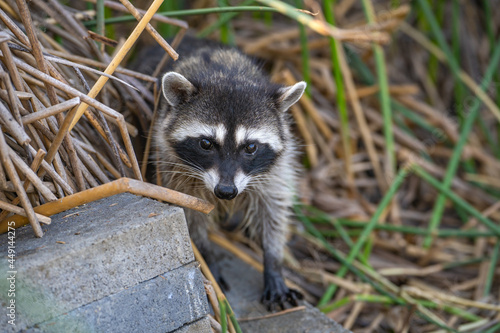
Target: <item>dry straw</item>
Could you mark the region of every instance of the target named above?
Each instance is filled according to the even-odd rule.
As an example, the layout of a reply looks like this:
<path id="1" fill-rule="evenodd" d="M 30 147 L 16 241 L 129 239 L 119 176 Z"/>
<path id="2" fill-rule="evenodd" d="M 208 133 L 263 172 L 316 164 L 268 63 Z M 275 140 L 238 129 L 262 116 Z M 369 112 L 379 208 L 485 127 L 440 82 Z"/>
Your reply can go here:
<path id="1" fill-rule="evenodd" d="M 129 192 L 170 202 L 202 211 L 206 213 L 211 210 L 211 205 L 200 200 L 153 185 L 144 183 L 130 137 L 138 134 L 137 127 L 126 121 L 123 114 L 95 98 L 102 89 L 102 100 L 109 101 L 111 96 L 117 100 L 126 101 L 115 88 L 105 84 L 116 69 L 123 76 L 120 85 L 130 87 L 136 77 L 154 83 L 156 78 L 118 67 L 145 27 L 174 60 L 178 55 L 173 49 L 148 23 L 162 1 L 156 0 L 141 19 L 137 10 L 127 1 L 123 1 L 126 8 L 141 21 L 116 55 L 110 59 L 96 47 L 79 21 L 73 18 L 73 13 L 56 1 L 34 1 L 31 5 L 36 7 L 37 11 L 30 10 L 25 0 L 18 0 L 13 8 L 4 2 L 0 17 L 7 29 L 0 34 L 1 60 L 8 73 L 1 71 L 0 110 L 1 127 L 0 142 L 2 164 L 0 168 L 0 229 L 5 233 L 9 221 L 15 221 L 17 227 L 29 222 L 38 238 L 44 235 L 39 223 L 51 223 L 49 216 L 80 204 L 122 192 Z M 34 20 L 40 19 L 38 15 L 31 16 L 41 10 L 50 16 L 52 20 L 67 29 L 66 39 L 69 47 L 79 46 L 79 55 L 73 54 L 45 34 L 34 28 Z M 70 132 L 84 112 L 89 123 L 78 125 Z M 103 73 L 87 66 L 107 67 Z M 96 80 L 93 89 L 88 90 L 88 80 Z M 20 20 L 24 27 L 26 35 L 18 26 L 14 20 Z M 111 182 L 112 178 L 131 176 L 138 180 L 124 178 Z M 99 61 L 87 59 L 90 54 L 94 55 Z M 143 103 L 142 98 L 137 93 L 136 100 Z M 12 217 L 9 213 L 19 214 Z"/>
<path id="2" fill-rule="evenodd" d="M 311 302 L 319 302 L 321 310 L 354 331 L 498 331 L 498 278 L 500 195 L 497 179 L 500 172 L 499 115 L 500 90 L 498 68 L 498 13 L 491 9 L 490 1 L 440 1 L 430 10 L 428 1 L 296 1 L 306 7 L 302 12 L 281 1 L 267 0 L 252 8 L 252 1 L 243 1 L 242 7 L 202 8 L 174 11 L 160 17 L 149 11 L 133 10 L 126 2 L 102 1 L 99 8 L 106 6 L 118 12 L 131 12 L 134 16 L 106 18 L 107 22 L 133 20 L 144 14 L 140 27 L 150 32 L 149 18 L 181 28 L 171 45 L 175 50 L 188 25 L 176 17 L 185 16 L 201 34 L 236 42 L 245 52 L 265 60 L 275 81 L 289 85 L 301 79 L 309 80 L 310 95 L 290 110 L 297 124 L 295 133 L 304 146 L 304 175 L 300 185 L 301 204 L 294 209 L 301 225 L 294 229 L 294 239 L 286 257 L 288 275 Z M 49 216 L 58 211 L 55 202 L 61 201 L 68 207 L 88 200 L 125 191 L 186 204 L 183 197 L 140 182 L 146 175 L 148 156 L 154 152 L 150 144 L 149 122 L 154 121 L 155 94 L 150 90 L 160 69 L 153 75 L 135 72 L 116 63 L 117 55 L 125 61 L 128 46 L 135 42 L 127 34 L 116 56 L 109 56 L 90 39 L 81 19 L 96 13 L 74 13 L 55 0 L 31 0 L 30 5 L 44 15 L 27 16 L 25 2 L 1 1 L 0 19 L 7 29 L 0 36 L 1 61 L 0 78 L 0 146 L 0 192 L 2 231 L 9 214 L 15 213 L 18 225 L 30 222 L 37 235 L 41 235 L 40 223 L 50 223 Z M 218 235 L 212 238 L 257 269 L 261 268 L 258 246 L 243 238 L 235 245 Z M 231 313 L 213 280 L 208 288 L 220 329 L 238 330 L 224 314 Z M 141 136 L 148 137 L 140 169 L 133 143 Z M 77 123 L 74 118 L 81 102 L 89 107 Z M 105 76 L 95 68 L 118 77 L 139 90 Z M 189 197 L 195 203 L 209 210 L 210 206 Z M 30 25 L 44 25 L 46 32 L 35 29 Z M 171 58 L 166 51 L 161 66 Z M 167 45 L 153 32 L 158 44 Z M 255 10 L 253 17 L 242 12 Z M 294 20 L 284 20 L 280 12 Z M 49 36 L 59 36 L 61 44 Z M 371 43 L 384 43 L 384 49 Z M 498 84 L 487 86 L 489 79 Z"/>

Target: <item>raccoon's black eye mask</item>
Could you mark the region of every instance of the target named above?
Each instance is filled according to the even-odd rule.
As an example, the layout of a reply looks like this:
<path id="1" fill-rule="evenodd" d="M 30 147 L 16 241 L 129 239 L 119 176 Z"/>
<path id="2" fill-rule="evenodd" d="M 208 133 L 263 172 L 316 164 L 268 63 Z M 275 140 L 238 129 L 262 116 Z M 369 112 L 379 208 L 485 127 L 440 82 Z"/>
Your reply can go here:
<path id="1" fill-rule="evenodd" d="M 214 148 L 214 144 L 211 139 L 206 138 L 202 138 L 199 140 L 199 144 L 201 148 L 208 151 L 213 149 Z M 253 143 L 249 143 L 244 146 L 243 151 L 248 155 L 255 155 L 258 149 L 258 145 L 259 144 L 251 142 Z"/>

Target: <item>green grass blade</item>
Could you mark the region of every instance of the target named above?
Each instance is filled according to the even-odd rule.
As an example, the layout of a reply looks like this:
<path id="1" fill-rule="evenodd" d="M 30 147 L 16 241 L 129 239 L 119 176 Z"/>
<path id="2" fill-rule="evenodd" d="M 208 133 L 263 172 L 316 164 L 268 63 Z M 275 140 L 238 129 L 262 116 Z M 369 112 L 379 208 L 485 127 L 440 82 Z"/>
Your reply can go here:
<path id="1" fill-rule="evenodd" d="M 314 236 L 316 241 L 315 243 L 321 246 L 335 258 L 345 266 L 363 281 L 369 284 L 378 292 L 389 299 L 397 305 L 403 305 L 412 306 L 413 304 L 408 304 L 407 301 L 392 294 L 379 285 L 379 283 L 383 283 L 390 291 L 397 291 L 397 287 L 387 280 L 382 277 L 371 268 L 370 267 L 362 266 L 363 271 L 346 260 L 346 256 L 339 252 L 330 244 L 326 240 L 310 221 L 306 218 L 297 205 L 295 205 L 294 208 L 297 218 L 303 223 L 308 233 Z M 427 314 L 422 312 L 422 308 L 416 311 L 417 314 L 429 322 L 449 331 L 456 332 L 456 331 L 446 325 L 436 317 L 427 311 Z M 321 311 L 326 312 L 331 311 L 330 306 L 321 307 Z M 376 279 L 376 282 L 368 278 L 369 277 Z"/>
<path id="2" fill-rule="evenodd" d="M 356 257 L 376 225 L 382 214 L 387 208 L 390 204 L 397 191 L 409 172 L 408 167 L 403 167 L 399 172 L 381 201 L 374 214 L 363 230 L 363 232 L 360 236 L 351 250 L 348 255 L 346 259 L 347 263 L 352 263 L 353 259 Z M 343 271 L 342 276 L 347 271 L 347 267 L 342 266 L 339 272 Z"/>
<path id="3" fill-rule="evenodd" d="M 175 27 L 169 24 L 168 24 L 162 22 L 158 23 L 158 31 L 162 36 L 167 37 L 171 37 L 174 35 Z M 166 12 L 164 11 L 170 12 L 174 11 L 178 9 L 178 5 L 177 1 L 171 1 L 173 0 L 169 1 L 164 1 L 160 7 L 159 10 L 161 12 Z"/>
<path id="4" fill-rule="evenodd" d="M 364 64 L 358 54 L 355 53 L 346 47 L 345 49 L 350 61 L 351 66 L 360 77 L 362 82 L 368 85 L 375 85 L 375 77 L 366 64 Z M 399 103 L 391 99 L 391 107 L 395 110 L 401 113 L 406 118 L 410 120 L 419 126 L 427 130 L 432 133 L 434 131 L 438 129 L 431 125 L 422 117 L 413 111 L 405 107 Z"/>
<path id="5" fill-rule="evenodd" d="M 490 328 L 485 331 L 482 332 L 483 333 L 496 333 L 500 331 L 500 323 L 498 324 L 497 324 Z M 480 333 L 480 332 L 476 332 L 476 333 Z"/>
<path id="6" fill-rule="evenodd" d="M 481 222 L 487 226 L 493 233 L 494 231 L 496 237 L 500 237 L 500 226 L 499 226 L 488 218 L 486 217 L 477 210 L 475 208 L 449 189 L 449 187 L 442 184 L 419 166 L 413 166 L 413 171 L 435 188 L 440 191 L 443 196 L 448 198 L 453 201 L 455 205 L 462 207 L 466 212 L 476 218 Z"/>
<path id="7" fill-rule="evenodd" d="M 387 176 L 390 178 L 394 177 L 396 168 L 396 160 L 394 140 L 393 125 L 392 112 L 390 100 L 388 80 L 387 75 L 387 71 L 384 52 L 382 46 L 377 44 L 372 43 L 372 48 L 374 52 L 378 83 L 379 87 L 379 96 L 383 119 L 383 129 L 385 141 L 386 155 L 386 160 L 385 158 Z M 362 0 L 363 7 L 368 24 L 376 24 L 376 17 L 371 0 Z M 369 239 L 364 250 L 364 262 L 367 263 L 369 258 L 372 246 L 372 239 Z"/>
<path id="8" fill-rule="evenodd" d="M 500 247 L 500 238 L 498 238 L 492 253 L 490 264 L 484 289 L 483 296 L 487 296 L 491 293 L 491 289 L 493 284 L 493 280 L 495 275 L 495 270 L 496 270 L 499 257 Z"/>
<path id="9" fill-rule="evenodd" d="M 351 148 L 349 122 L 345 89 L 343 82 L 342 72 L 340 68 L 339 51 L 342 46 L 338 41 L 330 37 L 329 41 L 333 74 L 335 81 L 337 92 L 337 106 L 339 111 L 339 115 L 341 127 L 341 136 L 343 145 L 346 170 L 348 177 L 352 178 L 352 172 L 346 168 L 350 168 L 350 161 L 352 153 Z M 333 6 L 337 0 L 326 0 L 324 6 L 324 13 L 327 23 L 335 25 L 335 18 L 333 12 Z"/>
<path id="10" fill-rule="evenodd" d="M 309 58 L 308 42 L 306 29 L 303 24 L 299 23 L 300 37 L 301 51 L 302 71 L 302 75 L 304 80 L 307 84 L 306 91 L 307 96 L 311 98 L 311 84 Z M 303 8 L 303 0 L 295 0 L 296 8 Z"/>
<path id="11" fill-rule="evenodd" d="M 294 209 L 296 217 L 300 220 L 306 229 L 308 233 L 312 235 L 321 245 L 324 249 L 351 271 L 363 281 L 373 286 L 374 289 L 385 295 L 389 297 L 393 297 L 376 283 L 368 278 L 366 274 L 362 273 L 359 269 L 355 267 L 350 263 L 347 262 L 345 255 L 335 249 L 323 236 L 314 226 L 310 220 L 304 215 L 298 205 L 294 205 Z"/>
<path id="12" fill-rule="evenodd" d="M 104 22 L 105 18 L 104 9 L 104 0 L 97 0 L 96 3 L 96 29 L 96 33 L 103 35 L 104 33 Z"/>
<path id="13" fill-rule="evenodd" d="M 337 219 L 333 219 L 332 218 L 331 223 L 337 231 L 337 232 L 346 244 L 347 244 L 351 249 L 354 244 L 348 233 L 345 229 L 340 223 Z"/>
<path id="14" fill-rule="evenodd" d="M 450 186 L 458 167 L 458 166 L 463 149 L 471 131 L 474 123 L 479 113 L 481 103 L 480 102 L 479 98 L 476 97 L 468 115 L 464 122 L 460 135 L 449 162 L 443 181 L 443 186 L 448 189 Z M 429 235 L 424 241 L 423 246 L 428 249 L 432 243 L 432 239 L 431 235 L 434 230 L 438 228 L 445 206 L 446 198 L 442 193 L 437 198 L 429 224 Z M 485 90 L 491 82 L 493 75 L 497 68 L 500 58 L 500 42 L 498 42 L 481 84 L 481 89 Z"/>
<path id="15" fill-rule="evenodd" d="M 453 0 L 452 11 L 452 44 L 453 54 L 458 63 L 460 61 L 460 28 L 462 24 L 460 16 L 460 7 L 459 0 Z M 460 120 L 460 124 L 462 124 L 464 120 L 464 108 L 462 102 L 466 96 L 465 95 L 465 88 L 463 84 L 460 80 L 455 80 L 454 92 L 455 98 L 455 108 Z"/>
<path id="16" fill-rule="evenodd" d="M 493 20 L 492 14 L 493 12 L 491 6 L 491 0 L 483 0 L 483 9 L 485 16 L 485 20 L 486 30 L 490 47 L 490 52 L 492 53 L 494 49 L 495 43 L 494 18 Z M 496 98 L 495 100 L 497 105 L 500 105 L 500 73 L 497 71 L 495 74 L 496 90 L 495 88 Z M 500 121 L 497 125 L 497 144 L 493 147 L 496 147 L 495 151 L 497 158 L 500 158 Z"/>
<path id="17" fill-rule="evenodd" d="M 485 231 L 470 229 L 472 230 L 448 229 L 441 229 L 435 231 L 435 236 L 443 238 L 444 237 L 470 238 L 485 237 L 496 237 L 495 233 L 489 231 Z M 408 226 L 403 226 L 388 224 L 377 224 L 374 230 L 381 230 L 413 235 L 428 235 L 428 230 L 424 228 Z M 332 219 L 332 224 L 338 224 L 341 226 L 351 228 L 363 228 L 368 222 L 355 221 L 338 219 Z M 327 237 L 331 237 L 341 233 L 330 230 L 320 230 L 321 234 Z M 346 231 L 344 227 L 342 231 L 348 235 L 359 235 L 359 230 L 351 231 L 353 230 Z"/>
<path id="18" fill-rule="evenodd" d="M 350 251 L 348 256 L 346 257 L 345 262 L 350 265 L 358 254 L 376 225 L 380 217 L 384 211 L 389 205 L 393 198 L 409 171 L 407 167 L 401 169 L 386 193 L 373 216 L 366 225 L 358 239 Z M 333 296 L 336 290 L 336 286 L 329 286 L 325 293 L 318 304 L 325 304 L 329 302 Z M 342 277 L 347 273 L 348 267 L 344 263 L 335 275 Z"/>
<path id="19" fill-rule="evenodd" d="M 448 62 L 452 70 L 454 76 L 457 81 L 459 80 L 458 73 L 460 69 L 459 64 L 453 56 L 453 54 L 445 39 L 445 37 L 437 20 L 429 4 L 426 0 L 417 0 L 417 4 L 418 4 L 423 13 L 425 18 L 429 24 L 432 32 L 438 44 L 442 51 L 446 54 Z"/>
<path id="20" fill-rule="evenodd" d="M 431 79 L 432 84 L 435 85 L 438 79 L 438 77 L 439 61 L 437 57 L 431 54 L 429 57 L 428 64 L 428 69 L 427 73 Z M 438 1 L 433 8 L 436 13 L 436 17 L 438 18 L 438 25 L 442 27 L 444 3 L 443 1 Z M 426 17 L 422 14 L 421 19 L 423 19 Z"/>
<path id="21" fill-rule="evenodd" d="M 333 303 L 329 309 L 331 311 L 346 305 L 353 301 L 362 302 L 377 303 L 388 306 L 397 304 L 394 300 L 386 296 L 375 295 L 369 294 L 357 294 L 352 296 L 343 298 Z M 434 309 L 441 309 L 451 314 L 456 315 L 462 318 L 472 322 L 482 320 L 484 319 L 458 307 L 440 304 L 431 301 L 425 300 L 417 300 L 417 302 L 423 306 Z M 404 299 L 398 298 L 399 301 L 404 302 Z"/>
<path id="22" fill-rule="evenodd" d="M 106 36 L 111 39 L 117 40 L 116 39 L 116 31 L 115 26 L 111 25 L 105 25 Z M 111 9 L 106 7 L 105 10 L 105 20 L 112 17 L 112 11 Z M 106 24 L 105 21 L 104 23 Z"/>
<path id="23" fill-rule="evenodd" d="M 224 302 L 230 319 L 235 329 L 236 333 L 242 333 L 242 331 L 237 320 L 235 315 L 229 303 L 226 298 L 226 300 Z"/>
<path id="24" fill-rule="evenodd" d="M 325 312 L 327 313 L 339 308 L 348 304 L 352 301 L 351 297 L 346 297 L 339 299 L 339 300 L 332 303 Z"/>
<path id="25" fill-rule="evenodd" d="M 269 7 L 259 6 L 237 6 L 233 7 L 217 7 L 196 9 L 184 10 L 180 10 L 159 12 L 156 14 L 171 17 L 179 17 L 193 15 L 203 15 L 215 13 L 227 13 L 250 12 L 279 12 L 277 9 Z M 126 15 L 124 16 L 114 17 L 105 20 L 105 24 L 121 23 L 126 22 L 137 21 L 132 15 Z M 92 26 L 96 24 L 95 20 L 81 22 L 86 26 Z"/>
<path id="26" fill-rule="evenodd" d="M 105 11 L 104 0 L 97 0 L 96 3 L 96 24 L 97 22 L 96 29 L 96 33 L 102 36 L 106 35 L 105 34 Z M 97 43 L 101 49 L 102 50 L 104 50 L 104 44 L 97 42 Z"/>
<path id="27" fill-rule="evenodd" d="M 221 40 L 224 44 L 231 45 L 235 45 L 235 39 L 234 34 L 233 34 L 231 29 L 230 20 L 226 20 L 224 16 L 228 15 L 227 13 L 223 13 L 222 15 L 221 13 L 221 19 L 224 23 L 220 25 L 220 34 Z M 228 7 L 229 3 L 228 4 L 228 0 L 218 0 L 218 3 L 221 8 Z"/>
<path id="28" fill-rule="evenodd" d="M 459 0 L 453 0 L 452 7 L 452 51 L 457 63 L 460 64 L 461 57 L 460 44 L 460 40 L 461 34 L 460 29 L 462 22 L 460 15 L 460 5 Z M 466 91 L 463 83 L 459 80 L 455 79 L 454 86 L 454 90 L 455 110 L 459 118 L 460 125 L 463 125 L 464 117 L 464 103 Z M 493 137 L 489 130 L 488 130 L 484 120 L 482 117 L 478 117 L 477 119 L 483 133 L 493 151 L 497 154 L 498 148 L 494 141 Z M 476 173 L 475 168 L 471 160 L 466 160 L 465 165 L 469 173 Z M 468 217 L 463 217 L 459 210 L 460 217 L 465 221 Z"/>
<path id="29" fill-rule="evenodd" d="M 222 333 L 226 333 L 227 331 L 227 324 L 226 307 L 226 303 L 223 301 L 219 300 L 220 317 L 221 331 Z"/>
<path id="30" fill-rule="evenodd" d="M 380 102 L 383 116 L 383 125 L 386 148 L 386 155 L 388 166 L 389 177 L 393 177 L 396 169 L 396 160 L 394 140 L 392 114 L 386 65 L 384 52 L 382 47 L 377 44 L 371 44 L 374 51 L 379 89 Z M 362 2 L 366 17 L 369 24 L 376 24 L 376 19 L 372 4 L 370 0 L 362 0 Z"/>
<path id="31" fill-rule="evenodd" d="M 219 18 L 216 22 L 197 33 L 198 38 L 204 38 L 208 36 L 215 31 L 239 14 L 239 12 L 228 12 L 230 13 L 226 13 Z M 252 0 L 247 0 L 243 2 L 242 2 L 240 6 L 237 7 L 246 7 L 252 4 L 256 1 Z M 266 12 L 264 13 L 271 14 L 273 13 L 272 12 Z"/>

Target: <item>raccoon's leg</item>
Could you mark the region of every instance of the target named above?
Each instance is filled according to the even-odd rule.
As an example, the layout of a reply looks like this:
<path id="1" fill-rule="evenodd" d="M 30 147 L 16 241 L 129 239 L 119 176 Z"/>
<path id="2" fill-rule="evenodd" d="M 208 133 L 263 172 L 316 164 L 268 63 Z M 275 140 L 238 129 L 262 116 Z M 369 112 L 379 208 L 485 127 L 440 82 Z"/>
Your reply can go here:
<path id="1" fill-rule="evenodd" d="M 185 209 L 185 213 L 188 224 L 189 233 L 192 240 L 202 255 L 210 269 L 212 274 L 219 284 L 224 290 L 229 290 L 229 286 L 223 278 L 220 272 L 219 266 L 214 253 L 212 245 L 209 240 L 208 235 L 208 227 L 211 223 L 208 216 L 202 213 L 187 209 Z"/>
<path id="2" fill-rule="evenodd" d="M 262 246 L 264 253 L 264 291 L 261 298 L 261 302 L 270 310 L 274 310 L 278 304 L 283 310 L 287 302 L 294 306 L 298 305 L 297 300 L 302 299 L 302 295 L 297 291 L 287 287 L 282 275 L 282 268 L 283 252 L 286 240 L 288 214 L 285 209 L 276 208 L 272 213 L 268 212 L 267 216 L 263 216 L 261 221 L 262 225 L 261 229 L 262 235 Z"/>

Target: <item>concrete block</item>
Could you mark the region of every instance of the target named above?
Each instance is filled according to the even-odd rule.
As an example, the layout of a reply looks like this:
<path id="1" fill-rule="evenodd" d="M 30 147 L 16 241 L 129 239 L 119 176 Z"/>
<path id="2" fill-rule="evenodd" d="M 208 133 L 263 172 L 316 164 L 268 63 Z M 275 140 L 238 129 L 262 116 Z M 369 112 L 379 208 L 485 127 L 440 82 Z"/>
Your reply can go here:
<path id="1" fill-rule="evenodd" d="M 239 324 L 244 332 L 264 332 L 287 333 L 352 333 L 344 328 L 339 324 L 327 317 L 317 309 L 306 303 L 306 308 L 302 310 L 288 313 L 283 315 L 254 320 L 244 321 Z"/>
<path id="2" fill-rule="evenodd" d="M 17 330 L 48 320 L 56 316 L 133 286 L 191 262 L 194 258 L 182 209 L 130 194 L 122 194 L 87 204 L 53 216 L 52 225 L 42 227 L 45 231 L 44 238 L 35 238 L 31 229 L 27 226 L 16 230 L 16 292 Z M 7 234 L 0 235 L 0 290 L 6 290 L 7 258 Z M 6 314 L 7 294 L 0 293 L 0 317 L 5 318 Z"/>
<path id="3" fill-rule="evenodd" d="M 90 333 L 105 332 L 109 333 L 138 332 L 164 333 L 173 331 L 181 327 L 187 329 L 186 323 L 197 322 L 193 325 L 197 332 L 203 332 L 203 322 L 198 323 L 199 319 L 204 318 L 208 312 L 208 305 L 201 274 L 196 262 L 174 270 L 125 290 L 91 303 L 38 325 L 34 328 L 27 330 L 31 333 L 40 332 L 54 333 L 73 332 Z M 184 332 L 195 332 L 188 330 Z"/>
<path id="4" fill-rule="evenodd" d="M 191 323 L 190 323 L 177 330 L 176 330 L 172 333 L 213 333 L 208 317 L 205 317 L 195 322 Z"/>

